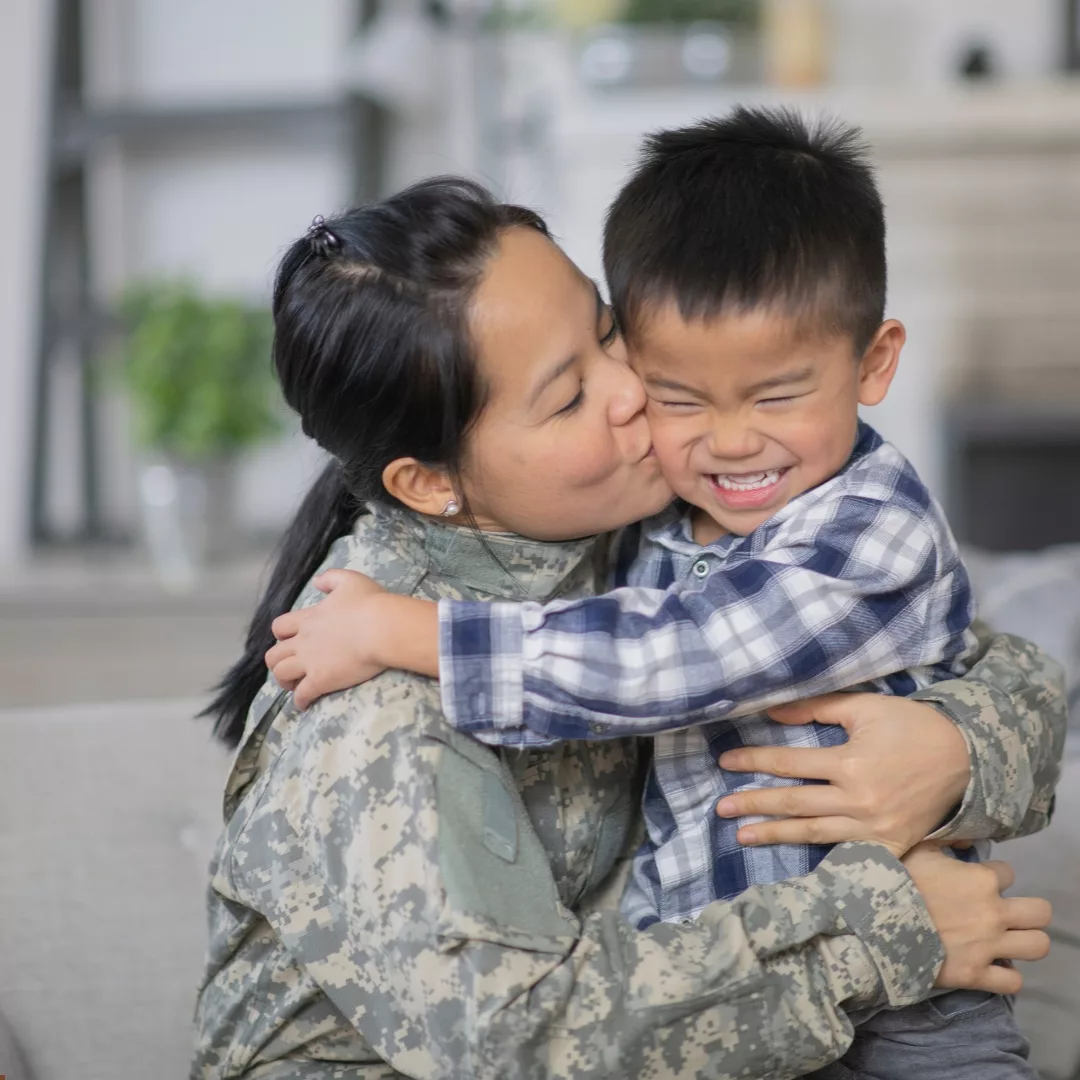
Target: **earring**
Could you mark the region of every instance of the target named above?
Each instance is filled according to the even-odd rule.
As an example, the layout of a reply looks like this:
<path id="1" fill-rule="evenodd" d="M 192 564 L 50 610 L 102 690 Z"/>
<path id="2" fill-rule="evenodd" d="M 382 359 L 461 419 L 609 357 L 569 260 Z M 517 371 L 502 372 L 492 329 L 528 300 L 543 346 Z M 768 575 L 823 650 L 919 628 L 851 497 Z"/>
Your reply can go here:
<path id="1" fill-rule="evenodd" d="M 457 501 L 452 498 L 446 505 L 441 513 L 443 516 L 448 517 L 457 515 L 460 511 L 460 507 Z"/>

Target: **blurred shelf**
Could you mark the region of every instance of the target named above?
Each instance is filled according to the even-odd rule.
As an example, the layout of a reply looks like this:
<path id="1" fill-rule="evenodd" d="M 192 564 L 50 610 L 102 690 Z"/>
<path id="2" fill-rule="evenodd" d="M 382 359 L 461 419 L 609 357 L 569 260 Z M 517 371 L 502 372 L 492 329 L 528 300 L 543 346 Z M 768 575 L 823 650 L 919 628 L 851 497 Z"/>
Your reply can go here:
<path id="1" fill-rule="evenodd" d="M 830 113 L 861 125 L 877 154 L 891 156 L 978 156 L 1020 151 L 1070 153 L 1080 148 L 1080 78 L 1061 78 L 1039 82 L 999 81 L 975 84 L 952 84 L 934 88 L 914 87 L 784 89 L 762 86 L 719 85 L 707 88 L 687 87 L 645 91 L 609 89 L 597 92 L 580 87 L 581 107 L 565 110 L 558 129 L 562 140 L 625 144 L 629 136 L 636 140 L 641 131 L 686 123 L 688 116 L 722 113 L 736 104 L 788 105 L 814 113 Z"/>
<path id="2" fill-rule="evenodd" d="M 345 133 L 349 111 L 349 99 L 190 105 L 182 106 L 126 106 L 103 110 L 67 112 L 59 117 L 53 144 L 54 159 L 62 162 L 77 162 L 104 140 L 121 140 L 128 143 L 168 140 L 196 135 L 241 133 L 286 138 L 322 141 Z"/>

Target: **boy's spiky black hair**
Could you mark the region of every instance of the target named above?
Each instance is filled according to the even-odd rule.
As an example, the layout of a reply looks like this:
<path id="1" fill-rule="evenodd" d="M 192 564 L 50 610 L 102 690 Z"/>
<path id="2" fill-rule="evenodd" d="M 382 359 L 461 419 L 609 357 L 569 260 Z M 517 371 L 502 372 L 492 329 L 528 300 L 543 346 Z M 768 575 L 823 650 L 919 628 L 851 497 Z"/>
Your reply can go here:
<path id="1" fill-rule="evenodd" d="M 651 307 L 674 300 L 684 319 L 707 318 L 766 306 L 806 320 L 822 332 L 851 334 L 856 352 L 863 353 L 884 317 L 886 282 L 884 213 L 860 130 L 832 119 L 809 123 L 793 110 L 737 107 L 728 115 L 648 136 L 636 169 L 611 206 L 604 227 L 604 265 L 617 318 L 632 341 Z"/>

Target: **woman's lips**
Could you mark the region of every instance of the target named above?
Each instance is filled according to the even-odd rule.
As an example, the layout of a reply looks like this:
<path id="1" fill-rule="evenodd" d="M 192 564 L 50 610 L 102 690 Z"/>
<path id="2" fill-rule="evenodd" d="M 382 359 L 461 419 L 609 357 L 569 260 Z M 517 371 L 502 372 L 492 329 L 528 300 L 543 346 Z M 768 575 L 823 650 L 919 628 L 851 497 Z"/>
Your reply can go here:
<path id="1" fill-rule="evenodd" d="M 712 489 L 717 500 L 725 507 L 735 510 L 757 508 L 768 504 L 775 499 L 790 468 L 786 468 L 738 474 L 715 474 L 708 477 Z"/>

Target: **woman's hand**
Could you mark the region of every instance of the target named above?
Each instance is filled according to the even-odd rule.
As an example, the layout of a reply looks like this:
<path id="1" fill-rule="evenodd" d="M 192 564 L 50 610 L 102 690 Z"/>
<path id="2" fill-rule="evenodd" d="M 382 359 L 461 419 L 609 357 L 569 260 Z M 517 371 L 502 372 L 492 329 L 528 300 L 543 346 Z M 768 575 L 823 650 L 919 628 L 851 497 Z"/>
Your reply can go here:
<path id="1" fill-rule="evenodd" d="M 748 747 L 727 752 L 718 759 L 722 767 L 735 771 L 760 772 L 782 777 L 824 780 L 824 784 L 745 790 L 719 800 L 716 812 L 726 818 L 761 814 L 776 819 L 745 826 L 738 831 L 738 840 L 745 845 L 825 843 L 861 840 L 878 841 L 899 857 L 939 827 L 962 800 L 971 774 L 967 746 L 957 726 L 929 705 L 904 698 L 861 693 L 829 695 L 772 709 L 768 715 L 784 724 L 803 724 L 813 721 L 844 726 L 849 742 L 828 748 Z"/>
<path id="2" fill-rule="evenodd" d="M 1002 994 L 1014 994 L 1021 988 L 1022 976 L 1017 970 L 994 961 L 1039 960 L 1047 954 L 1051 941 L 1043 929 L 1049 924 L 1052 912 L 1049 902 L 1036 898 L 1006 898 L 999 895 L 1013 883 L 1013 869 L 1005 862 L 993 861 L 982 864 L 965 864 L 944 855 L 934 843 L 919 844 L 902 860 L 924 899 L 947 955 L 935 985 L 953 989 L 973 989 Z"/>
<path id="3" fill-rule="evenodd" d="M 387 667 L 378 660 L 376 648 L 380 631 L 374 600 L 387 594 L 376 582 L 360 573 L 344 570 L 330 570 L 316 578 L 313 584 L 328 596 L 316 605 L 290 612 L 275 619 L 271 629 L 278 641 L 265 655 L 266 664 L 282 688 L 293 691 L 296 706 L 303 709 L 325 694 L 367 681 L 382 672 Z"/>

